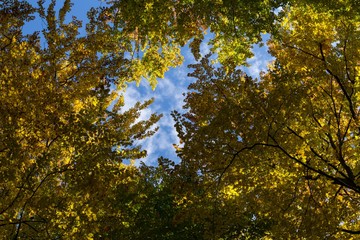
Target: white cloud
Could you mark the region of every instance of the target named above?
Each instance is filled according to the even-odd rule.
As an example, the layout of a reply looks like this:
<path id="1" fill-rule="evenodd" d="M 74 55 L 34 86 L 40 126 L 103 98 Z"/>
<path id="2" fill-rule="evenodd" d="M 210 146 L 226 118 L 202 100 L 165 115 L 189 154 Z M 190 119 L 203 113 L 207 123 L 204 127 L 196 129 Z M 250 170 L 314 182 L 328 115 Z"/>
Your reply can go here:
<path id="1" fill-rule="evenodd" d="M 203 41 L 200 46 L 200 52 L 201 56 L 205 56 L 206 54 L 210 53 L 211 46 L 208 44 L 208 41 Z"/>
<path id="2" fill-rule="evenodd" d="M 147 164 L 157 164 L 157 159 L 161 156 L 174 160 L 179 161 L 172 144 L 178 144 L 179 142 L 176 131 L 174 127 L 174 121 L 170 115 L 171 111 L 176 110 L 181 111 L 183 104 L 184 97 L 183 93 L 187 91 L 187 87 L 191 80 L 192 79 L 187 78 L 187 69 L 184 65 L 172 70 L 166 74 L 164 79 L 159 79 L 156 89 L 153 91 L 146 81 L 142 81 L 139 87 L 132 83 L 128 85 L 128 87 L 124 92 L 125 105 L 122 111 L 128 110 L 131 107 L 138 101 L 142 102 L 153 97 L 155 99 L 154 103 L 149 106 L 149 108 L 142 110 L 140 117 L 137 121 L 148 119 L 152 113 L 164 114 L 163 116 L 156 125 L 159 129 L 156 134 L 149 138 L 136 142 L 135 145 L 142 145 L 142 148 L 146 150 L 148 155 L 147 158 L 139 159 Z M 140 160 L 136 163 L 139 164 Z"/>
<path id="3" fill-rule="evenodd" d="M 274 59 L 268 52 L 268 48 L 266 44 L 265 44 L 261 47 L 260 48 L 260 44 L 255 44 L 251 47 L 253 47 L 253 52 L 254 56 L 252 58 L 248 59 L 247 63 L 251 66 L 247 67 L 241 67 L 244 71 L 252 77 L 255 78 L 259 78 L 260 72 L 266 72 L 268 68 L 268 64 Z M 267 35 L 263 35 L 263 43 L 267 43 L 266 42 L 269 38 L 269 36 Z"/>
<path id="4" fill-rule="evenodd" d="M 260 72 L 268 70 L 267 69 L 268 61 L 265 59 L 256 55 L 255 56 L 248 60 L 248 62 L 250 65 L 247 69 L 250 76 L 251 76 L 254 78 L 259 78 Z"/>
<path id="5" fill-rule="evenodd" d="M 172 144 L 179 144 L 179 140 L 174 126 L 174 122 L 170 114 L 172 110 L 182 111 L 184 97 L 183 93 L 187 91 L 188 86 L 194 79 L 187 76 L 189 70 L 186 66 L 190 63 L 194 63 L 194 59 L 188 47 L 182 48 L 182 53 L 185 57 L 183 65 L 172 69 L 166 73 L 164 79 L 159 79 L 156 89 L 153 91 L 146 80 L 142 81 L 138 88 L 134 83 L 129 84 L 124 94 L 125 100 L 125 105 L 124 110 L 128 109 L 138 101 L 142 102 L 153 97 L 156 101 L 147 109 L 143 110 L 139 119 L 140 120 L 148 119 L 152 113 L 160 113 L 164 115 L 156 125 L 160 128 L 157 133 L 149 138 L 138 142 L 135 144 L 141 144 L 143 149 L 147 150 L 148 156 L 140 160 L 148 164 L 155 165 L 160 156 L 166 157 L 179 162 Z M 246 68 L 242 67 L 243 70 L 253 77 L 258 77 L 261 71 L 266 71 L 269 62 L 273 59 L 267 52 L 267 46 L 253 45 L 254 57 L 248 60 L 250 67 Z M 201 46 L 201 54 L 204 55 L 209 52 L 211 46 L 207 45 L 208 38 L 207 36 Z M 263 37 L 266 41 L 266 36 Z"/>
<path id="6" fill-rule="evenodd" d="M 147 139 L 138 142 L 137 144 L 141 144 L 143 148 L 147 151 L 147 157 L 140 160 L 150 165 L 156 164 L 158 157 L 163 156 L 169 158 L 173 160 L 178 160 L 174 149 L 173 144 L 179 144 L 179 139 L 177 138 L 177 134 L 173 125 L 173 121 L 170 115 L 166 115 L 160 120 L 158 124 L 160 128 L 158 132 L 151 137 Z"/>

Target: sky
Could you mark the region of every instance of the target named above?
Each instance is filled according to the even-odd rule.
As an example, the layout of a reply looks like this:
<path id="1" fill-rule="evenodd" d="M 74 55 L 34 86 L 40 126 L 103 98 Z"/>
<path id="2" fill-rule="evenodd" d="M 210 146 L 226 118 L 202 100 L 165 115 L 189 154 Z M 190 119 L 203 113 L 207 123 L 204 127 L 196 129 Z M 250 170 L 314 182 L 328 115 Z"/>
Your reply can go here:
<path id="1" fill-rule="evenodd" d="M 142 102 L 151 98 L 155 99 L 154 103 L 148 108 L 142 111 L 139 121 L 140 120 L 148 119 L 153 112 L 164 114 L 156 125 L 159 129 L 156 134 L 149 138 L 135 143 L 147 151 L 148 156 L 135 162 L 136 166 L 142 161 L 148 165 L 156 165 L 157 159 L 161 156 L 168 158 L 177 162 L 181 160 L 176 156 L 173 144 L 178 144 L 179 140 L 174 126 L 174 122 L 170 114 L 175 110 L 182 112 L 184 111 L 182 107 L 188 85 L 196 80 L 187 76 L 189 70 L 187 67 L 188 64 L 196 62 L 187 44 L 182 49 L 182 54 L 184 57 L 184 61 L 182 65 L 178 67 L 170 69 L 165 75 L 164 79 L 158 79 L 158 85 L 154 91 L 145 80 L 141 81 L 140 86 L 137 87 L 135 83 L 129 83 L 124 95 L 125 99 L 125 105 L 123 110 L 129 109 L 138 101 Z M 254 58 L 248 59 L 249 67 L 241 67 L 245 72 L 254 78 L 258 77 L 261 71 L 266 71 L 268 63 L 273 59 L 267 52 L 266 45 L 262 47 L 255 45 L 253 47 Z M 105 3 L 97 0 L 78 0 L 74 2 L 70 16 L 76 16 L 79 20 L 83 20 L 83 25 L 85 25 L 86 19 L 86 13 L 91 7 L 95 7 Z M 40 27 L 44 27 L 43 23 L 34 21 L 27 24 L 24 28 L 24 32 L 30 32 Z M 210 47 L 207 43 L 212 34 L 207 34 L 200 48 L 202 57 L 209 52 Z M 36 7 L 37 0 L 30 0 L 29 3 Z M 60 6 L 64 1 L 58 0 Z M 265 40 L 269 37 L 265 35 L 263 37 Z M 49 0 L 45 1 L 49 4 Z"/>
<path id="2" fill-rule="evenodd" d="M 145 119 L 149 117 L 151 113 L 155 112 L 162 113 L 163 117 L 157 124 L 159 128 L 158 132 L 150 138 L 140 142 L 145 150 L 147 150 L 148 156 L 141 160 L 148 164 L 156 164 L 158 157 L 162 156 L 175 161 L 179 161 L 172 144 L 178 144 L 179 140 L 174 126 L 174 122 L 170 114 L 174 109 L 180 112 L 184 111 L 182 107 L 184 103 L 184 93 L 186 93 L 188 85 L 196 79 L 186 76 L 190 72 L 186 65 L 196 62 L 187 45 L 181 49 L 184 57 L 184 63 L 179 67 L 171 69 L 165 75 L 165 79 L 159 79 L 156 89 L 153 91 L 150 86 L 146 81 L 142 81 L 138 88 L 134 83 L 128 85 L 125 95 L 125 109 L 134 105 L 136 101 L 143 101 L 150 98 L 155 98 L 154 102 L 148 109 L 144 111 L 140 118 Z M 261 71 L 266 71 L 268 63 L 273 59 L 267 52 L 267 47 L 265 46 L 254 45 L 253 50 L 255 56 L 248 60 L 250 67 L 242 67 L 243 70 L 252 77 L 258 77 Z M 211 35 L 207 35 L 204 42 L 201 46 L 201 55 L 204 56 L 209 52 L 210 47 L 206 44 Z"/>

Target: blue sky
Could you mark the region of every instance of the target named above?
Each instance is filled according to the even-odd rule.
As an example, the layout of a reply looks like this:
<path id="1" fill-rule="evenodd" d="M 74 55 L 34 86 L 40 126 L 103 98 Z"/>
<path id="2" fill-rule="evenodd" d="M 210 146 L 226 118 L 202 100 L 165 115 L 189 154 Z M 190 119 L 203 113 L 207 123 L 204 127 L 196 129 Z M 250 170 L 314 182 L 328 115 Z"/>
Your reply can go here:
<path id="1" fill-rule="evenodd" d="M 146 81 L 142 81 L 138 88 L 134 83 L 128 85 L 125 95 L 126 108 L 130 107 L 137 101 L 142 101 L 153 97 L 156 101 L 142 114 L 141 118 L 146 119 L 151 113 L 156 112 L 164 114 L 163 118 L 158 122 L 159 130 L 154 136 L 141 142 L 143 148 L 147 150 L 148 156 L 141 160 L 148 164 L 155 164 L 158 157 L 162 156 L 179 162 L 179 159 L 176 155 L 172 144 L 178 144 L 179 140 L 176 132 L 173 126 L 174 122 L 170 114 L 172 110 L 182 111 L 184 97 L 183 93 L 186 93 L 188 85 L 195 80 L 187 76 L 189 70 L 186 65 L 196 62 L 188 46 L 182 47 L 182 54 L 184 57 L 184 63 L 179 67 L 171 69 L 165 75 L 165 79 L 159 79 L 158 85 L 154 92 Z M 248 59 L 249 67 L 242 67 L 243 70 L 252 77 L 258 77 L 261 71 L 266 71 L 268 63 L 273 59 L 267 52 L 267 46 L 260 47 L 259 45 L 253 45 L 254 58 Z M 210 47 L 206 44 L 211 36 L 208 34 L 201 46 L 201 56 L 208 54 Z M 265 41 L 268 37 L 264 36 Z"/>
<path id="2" fill-rule="evenodd" d="M 150 86 L 146 81 L 142 81 L 138 88 L 134 82 L 129 84 L 124 94 L 125 98 L 125 110 L 133 106 L 136 102 L 146 100 L 151 98 L 155 98 L 154 103 L 147 109 L 142 112 L 139 120 L 147 119 L 153 112 L 162 113 L 164 117 L 156 124 L 159 128 L 158 132 L 150 138 L 136 143 L 141 145 L 148 151 L 148 156 L 136 162 L 142 161 L 149 165 L 153 165 L 157 163 L 157 158 L 161 156 L 177 161 L 179 160 L 172 145 L 179 143 L 174 126 L 174 122 L 170 114 L 172 110 L 182 111 L 184 97 L 183 93 L 186 93 L 188 85 L 196 79 L 186 77 L 189 71 L 186 65 L 196 62 L 187 45 L 181 49 L 184 57 L 184 63 L 179 67 L 170 69 L 165 75 L 165 79 L 159 79 L 156 89 L 153 91 Z M 271 56 L 267 52 L 267 46 L 260 47 L 256 45 L 253 47 L 254 57 L 248 60 L 250 67 L 241 67 L 245 72 L 253 77 L 258 77 L 260 71 L 266 71 L 268 62 L 272 60 Z M 87 1 L 73 1 L 74 5 L 70 14 L 83 21 L 83 26 L 85 26 L 87 12 L 91 7 L 103 4 L 101 1 L 93 0 Z M 45 26 L 40 22 L 34 21 L 27 24 L 24 28 L 24 32 L 31 32 Z M 210 48 L 207 43 L 212 34 L 207 34 L 201 46 L 201 53 L 203 56 L 207 54 Z M 37 7 L 37 0 L 27 1 Z M 57 0 L 57 8 L 61 7 L 63 1 Z M 265 40 L 268 37 L 264 36 Z M 46 3 L 51 2 L 47 0 Z"/>

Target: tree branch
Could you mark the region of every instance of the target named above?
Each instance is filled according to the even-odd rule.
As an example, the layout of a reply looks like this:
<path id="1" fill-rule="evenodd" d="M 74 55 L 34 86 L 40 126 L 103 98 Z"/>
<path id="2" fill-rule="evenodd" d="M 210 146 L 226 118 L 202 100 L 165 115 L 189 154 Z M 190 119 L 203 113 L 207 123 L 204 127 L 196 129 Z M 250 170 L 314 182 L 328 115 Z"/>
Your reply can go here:
<path id="1" fill-rule="evenodd" d="M 360 230 L 351 230 L 340 228 L 339 230 L 343 232 L 349 233 L 352 234 L 360 234 Z"/>

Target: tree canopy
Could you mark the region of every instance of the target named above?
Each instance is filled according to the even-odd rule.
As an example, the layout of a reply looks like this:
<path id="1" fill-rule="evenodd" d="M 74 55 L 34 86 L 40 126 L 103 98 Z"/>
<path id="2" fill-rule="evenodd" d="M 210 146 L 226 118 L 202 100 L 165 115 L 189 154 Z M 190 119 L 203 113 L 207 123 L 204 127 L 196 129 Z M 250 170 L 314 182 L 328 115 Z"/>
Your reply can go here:
<path id="1" fill-rule="evenodd" d="M 187 94 L 186 107 L 190 110 L 182 116 L 177 114 L 178 130 L 185 146 L 180 151 L 183 160 L 199 171 L 206 180 L 214 183 L 220 194 L 231 195 L 239 202 L 236 208 L 240 211 L 246 211 L 249 204 L 254 211 L 271 222 L 269 236 L 276 238 L 290 238 L 294 236 L 301 238 L 349 238 L 349 233 L 358 234 L 359 180 L 360 173 L 357 152 L 359 130 L 358 119 L 359 115 L 357 82 L 359 78 L 359 21 L 346 15 L 336 16 L 327 11 L 322 12 L 307 5 L 298 4 L 283 9 L 284 18 L 279 24 L 276 35 L 272 36 L 268 43 L 269 51 L 277 59 L 270 65 L 267 73 L 262 73 L 260 79 L 253 79 L 240 70 L 227 71 L 224 67 L 217 68 L 211 65 L 208 57 L 203 58 L 200 63 L 193 65 L 194 70 L 190 75 L 198 80 L 189 87 L 191 91 Z"/>
<path id="2" fill-rule="evenodd" d="M 5 0 L 0 3 L 0 233 L 4 239 L 355 239 L 360 233 L 359 211 L 360 177 L 359 145 L 360 133 L 360 25 L 359 4 L 358 0 L 324 1 L 301 0 L 293 1 L 272 0 L 262 1 L 238 0 L 109 0 L 102 6 L 90 9 L 85 23 L 69 15 L 72 1 L 41 0 L 36 3 L 19 0 Z M 124 111 L 124 95 L 126 83 L 147 80 L 153 89 L 169 68 L 182 64 L 181 48 L 188 43 L 196 61 L 189 66 L 194 83 L 189 86 L 183 112 L 172 113 L 181 143 L 176 147 L 180 163 L 160 157 L 157 166 L 125 164 L 125 160 L 140 160 L 147 152 L 135 142 L 152 136 L 158 130 L 153 126 L 162 116 L 155 112 L 146 120 L 139 120 L 140 112 L 152 103 L 151 99 Z M 241 68 L 252 55 L 252 46 L 257 43 L 266 44 L 274 60 L 258 78 L 250 77 Z M 199 46 L 208 32 L 212 33 L 210 54 L 202 57 Z M 23 33 L 26 23 L 35 19 L 42 22 L 44 27 L 29 34 Z M 265 33 L 270 39 L 266 42 L 262 41 Z"/>

